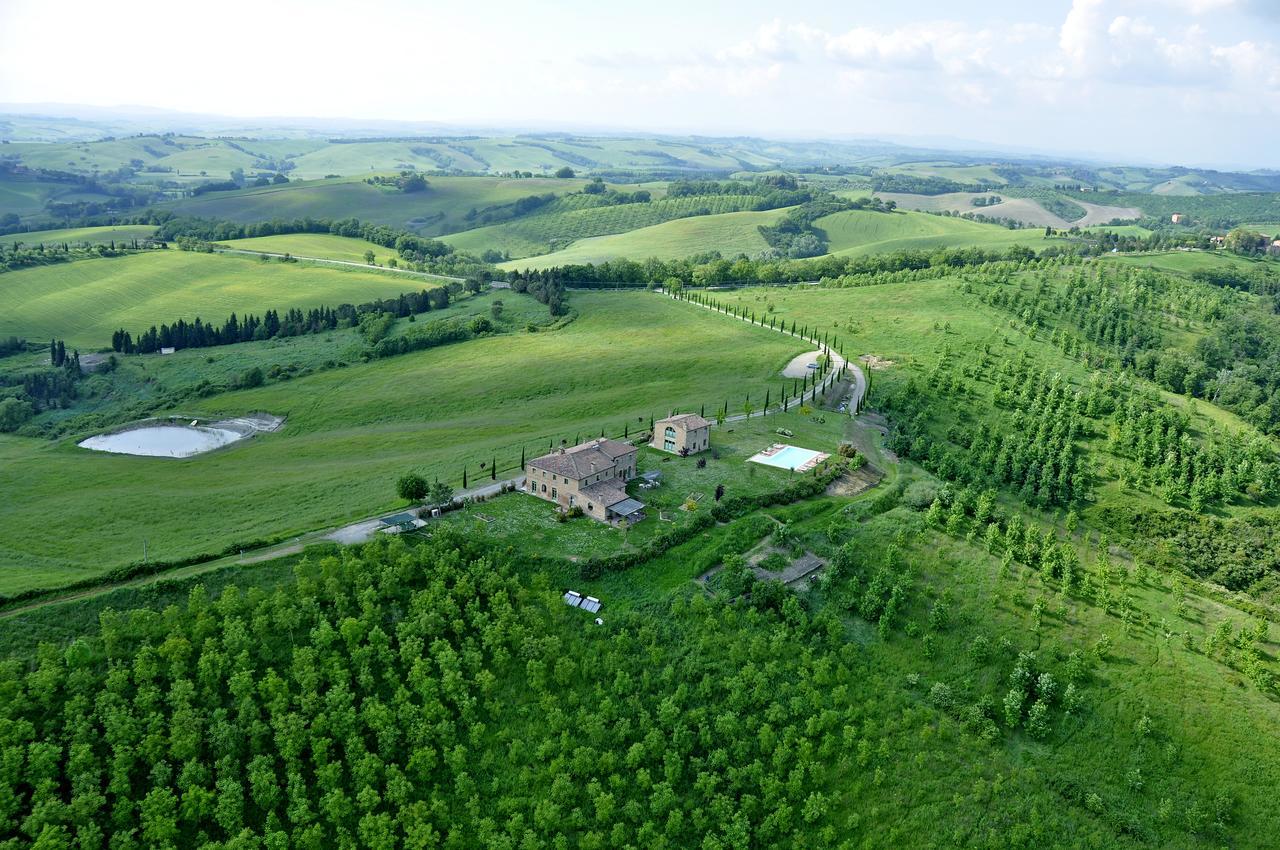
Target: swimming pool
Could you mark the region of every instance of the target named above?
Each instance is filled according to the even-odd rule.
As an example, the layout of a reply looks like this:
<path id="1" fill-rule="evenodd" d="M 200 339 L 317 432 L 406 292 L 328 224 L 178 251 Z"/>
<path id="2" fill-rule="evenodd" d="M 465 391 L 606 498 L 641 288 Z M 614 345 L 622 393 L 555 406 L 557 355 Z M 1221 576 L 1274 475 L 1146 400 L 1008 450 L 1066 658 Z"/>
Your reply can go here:
<path id="1" fill-rule="evenodd" d="M 799 447 L 779 444 L 755 455 L 748 459 L 749 461 L 778 468 L 791 470 L 806 471 L 827 458 L 827 454 Z"/>

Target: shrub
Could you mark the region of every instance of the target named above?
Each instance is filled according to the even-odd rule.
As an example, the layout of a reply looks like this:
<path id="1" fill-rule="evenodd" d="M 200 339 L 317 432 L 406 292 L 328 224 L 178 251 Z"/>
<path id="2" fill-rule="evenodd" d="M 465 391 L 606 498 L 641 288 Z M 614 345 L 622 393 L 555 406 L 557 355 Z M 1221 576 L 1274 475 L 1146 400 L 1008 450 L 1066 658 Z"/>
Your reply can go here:
<path id="1" fill-rule="evenodd" d="M 397 483 L 397 493 L 401 499 L 418 502 L 423 500 L 427 496 L 430 486 L 424 477 L 415 473 L 409 473 L 400 477 Z"/>
<path id="2" fill-rule="evenodd" d="M 915 510 L 920 511 L 928 509 L 938 498 L 938 488 L 930 482 L 916 481 L 908 485 L 902 496 L 902 502 Z"/>
<path id="3" fill-rule="evenodd" d="M 758 566 L 763 569 L 770 572 L 781 572 L 789 565 L 789 561 L 786 556 L 778 552 L 774 552 L 769 555 L 760 561 Z"/>

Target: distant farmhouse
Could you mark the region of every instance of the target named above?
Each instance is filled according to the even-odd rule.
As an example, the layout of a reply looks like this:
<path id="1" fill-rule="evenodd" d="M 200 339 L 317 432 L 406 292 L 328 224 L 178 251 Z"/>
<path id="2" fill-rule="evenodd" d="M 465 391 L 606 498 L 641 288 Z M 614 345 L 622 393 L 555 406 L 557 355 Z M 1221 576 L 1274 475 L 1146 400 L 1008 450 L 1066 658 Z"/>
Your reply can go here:
<path id="1" fill-rule="evenodd" d="M 690 413 L 672 416 L 656 422 L 650 446 L 667 452 L 685 455 L 692 454 L 706 450 L 709 445 L 709 431 L 711 422 L 699 415 Z"/>
<path id="2" fill-rule="evenodd" d="M 1182 223 L 1185 217 L 1184 213 L 1174 213 L 1170 215 L 1171 223 L 1176 224 Z"/>
<path id="3" fill-rule="evenodd" d="M 566 510 L 577 506 L 588 516 L 603 522 L 613 523 L 623 519 L 634 522 L 644 517 L 644 504 L 627 496 L 624 484 L 637 475 L 637 448 L 626 443 L 602 438 L 559 450 L 529 461 L 525 470 L 527 491 Z"/>

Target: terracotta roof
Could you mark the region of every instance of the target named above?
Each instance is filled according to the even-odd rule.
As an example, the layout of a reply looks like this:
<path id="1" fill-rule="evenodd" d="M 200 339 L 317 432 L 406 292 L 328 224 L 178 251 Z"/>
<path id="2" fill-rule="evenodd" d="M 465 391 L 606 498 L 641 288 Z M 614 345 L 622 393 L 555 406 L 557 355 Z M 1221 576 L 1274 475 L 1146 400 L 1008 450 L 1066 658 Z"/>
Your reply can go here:
<path id="1" fill-rule="evenodd" d="M 563 476 L 573 480 L 581 480 L 591 475 L 615 468 L 618 459 L 637 451 L 635 447 L 619 441 L 607 439 L 599 439 L 544 455 L 529 462 L 529 466 Z"/>
<path id="2" fill-rule="evenodd" d="M 710 426 L 712 422 L 697 414 L 689 413 L 684 414 L 679 414 L 656 421 L 655 426 L 670 423 L 683 423 L 687 429 L 696 429 Z"/>

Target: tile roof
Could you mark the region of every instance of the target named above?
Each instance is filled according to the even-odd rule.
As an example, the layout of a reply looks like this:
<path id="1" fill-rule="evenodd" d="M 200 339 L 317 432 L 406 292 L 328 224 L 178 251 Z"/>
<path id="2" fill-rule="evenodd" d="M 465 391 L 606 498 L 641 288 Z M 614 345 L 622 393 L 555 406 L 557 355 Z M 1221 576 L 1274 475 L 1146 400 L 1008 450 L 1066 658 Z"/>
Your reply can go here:
<path id="1" fill-rule="evenodd" d="M 696 429 L 710 426 L 712 422 L 697 414 L 689 413 L 676 415 L 657 421 L 654 426 L 670 423 L 682 423 L 688 429 Z"/>
<path id="2" fill-rule="evenodd" d="M 605 439 L 598 439 L 545 455 L 531 460 L 529 466 L 563 476 L 573 480 L 581 480 L 589 476 L 615 467 L 618 459 L 638 451 L 634 446 L 620 441 Z"/>
<path id="3" fill-rule="evenodd" d="M 581 489 L 581 495 L 596 503 L 609 507 L 628 499 L 625 490 L 617 479 L 602 481 Z"/>

